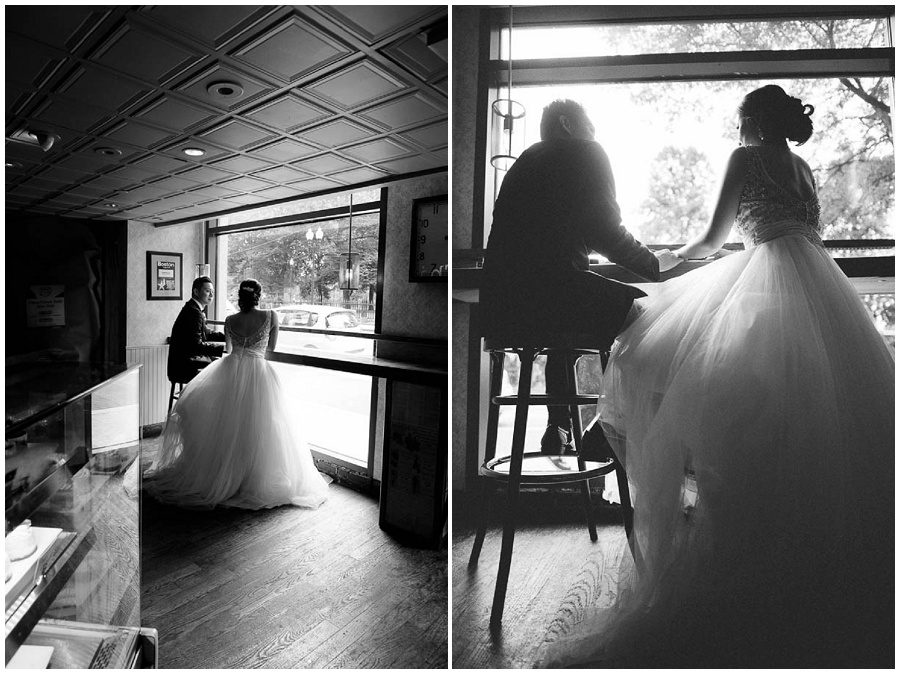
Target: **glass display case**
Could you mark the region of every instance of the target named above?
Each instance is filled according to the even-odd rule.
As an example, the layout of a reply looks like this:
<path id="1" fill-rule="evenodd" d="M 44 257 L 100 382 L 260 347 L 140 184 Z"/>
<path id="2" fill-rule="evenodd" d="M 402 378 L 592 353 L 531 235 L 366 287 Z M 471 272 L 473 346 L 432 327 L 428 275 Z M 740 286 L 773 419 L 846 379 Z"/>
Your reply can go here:
<path id="1" fill-rule="evenodd" d="M 157 631 L 140 625 L 140 495 L 139 366 L 75 363 L 7 368 L 5 469 L 6 477 L 5 597 L 6 607 L 6 641 L 5 660 L 7 668 L 155 668 L 157 661 Z"/>

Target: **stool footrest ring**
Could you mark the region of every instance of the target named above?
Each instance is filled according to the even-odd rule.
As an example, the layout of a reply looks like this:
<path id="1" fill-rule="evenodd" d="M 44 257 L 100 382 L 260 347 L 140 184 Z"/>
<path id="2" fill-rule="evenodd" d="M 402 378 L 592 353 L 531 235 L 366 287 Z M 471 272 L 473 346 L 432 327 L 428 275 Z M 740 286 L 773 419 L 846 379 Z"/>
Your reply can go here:
<path id="1" fill-rule="evenodd" d="M 549 455 L 538 452 L 526 452 L 523 457 L 522 472 L 520 484 L 529 485 L 537 485 L 575 483 L 609 474 L 615 470 L 615 464 L 611 459 L 605 462 L 585 461 L 586 470 L 579 470 L 576 455 Z M 506 456 L 489 460 L 484 465 L 480 474 L 485 477 L 505 481 L 509 480 L 510 461 L 512 457 Z"/>
<path id="2" fill-rule="evenodd" d="M 562 394 L 558 395 L 538 394 L 529 395 L 528 406 L 537 405 L 596 405 L 599 401 L 599 395 L 593 394 Z M 503 396 L 494 396 L 491 401 L 495 405 L 514 405 L 518 404 L 518 395 L 505 395 Z"/>

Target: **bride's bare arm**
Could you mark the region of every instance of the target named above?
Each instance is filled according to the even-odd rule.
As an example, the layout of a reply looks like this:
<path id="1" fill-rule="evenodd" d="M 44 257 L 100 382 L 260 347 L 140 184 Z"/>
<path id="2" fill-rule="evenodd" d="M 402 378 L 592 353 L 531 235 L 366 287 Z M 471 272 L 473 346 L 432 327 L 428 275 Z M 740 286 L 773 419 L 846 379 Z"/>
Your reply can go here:
<path id="1" fill-rule="evenodd" d="M 267 352 L 274 351 L 276 347 L 278 338 L 279 326 L 277 314 L 274 311 L 270 310 L 271 314 L 271 327 L 267 347 Z"/>
<path id="2" fill-rule="evenodd" d="M 732 154 L 728 162 L 713 215 L 706 231 L 696 237 L 673 253 L 683 259 L 704 258 L 718 251 L 726 241 L 737 214 L 741 195 L 746 179 L 748 159 L 744 148 L 738 148 Z"/>
<path id="3" fill-rule="evenodd" d="M 232 342 L 230 336 L 230 330 L 228 329 L 230 316 L 226 316 L 225 321 L 225 326 L 224 330 L 225 336 L 225 342 L 224 353 L 231 353 L 232 349 Z"/>

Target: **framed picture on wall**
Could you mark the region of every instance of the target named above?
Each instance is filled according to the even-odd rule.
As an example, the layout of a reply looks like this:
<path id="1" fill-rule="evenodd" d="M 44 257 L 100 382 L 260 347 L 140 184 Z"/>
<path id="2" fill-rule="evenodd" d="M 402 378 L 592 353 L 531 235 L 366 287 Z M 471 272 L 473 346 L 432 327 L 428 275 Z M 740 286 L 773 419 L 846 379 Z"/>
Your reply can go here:
<path id="1" fill-rule="evenodd" d="M 182 254 L 153 251 L 147 251 L 147 300 L 181 300 L 183 296 Z"/>

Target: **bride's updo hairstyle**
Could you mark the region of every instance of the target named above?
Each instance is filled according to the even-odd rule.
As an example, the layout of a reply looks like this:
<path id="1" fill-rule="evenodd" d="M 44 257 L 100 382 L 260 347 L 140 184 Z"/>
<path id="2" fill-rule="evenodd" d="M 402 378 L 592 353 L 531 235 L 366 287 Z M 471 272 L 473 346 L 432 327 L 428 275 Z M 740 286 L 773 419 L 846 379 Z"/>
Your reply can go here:
<path id="1" fill-rule="evenodd" d="M 770 142 L 785 139 L 793 141 L 798 145 L 805 143 L 812 135 L 813 126 L 810 117 L 814 110 L 812 105 L 804 104 L 800 99 L 790 96 L 778 85 L 767 85 L 746 95 L 739 108 L 739 116 L 753 119 L 758 126 L 761 140 Z"/>
<path id="2" fill-rule="evenodd" d="M 258 305 L 260 300 L 262 288 L 260 283 L 254 279 L 245 279 L 240 283 L 238 291 L 238 305 L 241 311 L 245 312 L 250 310 Z"/>

